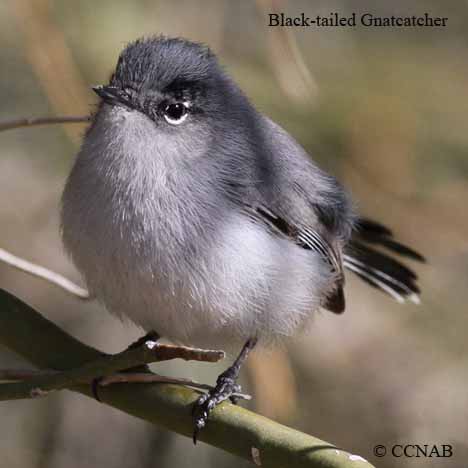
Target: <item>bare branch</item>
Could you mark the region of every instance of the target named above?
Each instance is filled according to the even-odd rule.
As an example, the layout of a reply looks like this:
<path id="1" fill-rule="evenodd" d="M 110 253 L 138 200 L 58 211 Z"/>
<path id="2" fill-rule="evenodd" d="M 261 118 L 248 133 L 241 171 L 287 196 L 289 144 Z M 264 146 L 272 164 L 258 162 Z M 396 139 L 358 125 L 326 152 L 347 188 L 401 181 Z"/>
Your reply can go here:
<path id="1" fill-rule="evenodd" d="M 61 275 L 46 268 L 28 261 L 12 254 L 5 250 L 0 248 L 0 261 L 1 261 L 19 270 L 47 281 L 61 288 L 67 292 L 81 299 L 85 300 L 90 299 L 90 295 L 88 291 Z"/>
<path id="2" fill-rule="evenodd" d="M 91 121 L 91 116 L 72 116 L 50 117 L 26 118 L 22 118 L 10 120 L 5 120 L 0 123 L 0 131 L 2 131 L 19 128 L 47 125 L 57 124 L 85 123 Z"/>
<path id="3" fill-rule="evenodd" d="M 168 377 L 155 373 L 116 373 L 102 379 L 98 384 L 103 387 L 117 383 L 166 383 L 186 386 L 206 390 L 211 390 L 213 387 L 207 384 L 198 383 L 189 379 Z"/>

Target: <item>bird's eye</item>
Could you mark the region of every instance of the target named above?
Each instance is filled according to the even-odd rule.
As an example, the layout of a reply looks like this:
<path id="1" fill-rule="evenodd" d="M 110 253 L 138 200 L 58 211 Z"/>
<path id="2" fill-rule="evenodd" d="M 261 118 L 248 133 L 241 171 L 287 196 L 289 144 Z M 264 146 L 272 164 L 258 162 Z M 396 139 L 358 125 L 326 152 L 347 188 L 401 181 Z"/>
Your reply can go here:
<path id="1" fill-rule="evenodd" d="M 169 104 L 164 107 L 164 117 L 167 122 L 173 125 L 178 125 L 182 123 L 186 119 L 188 115 L 188 103 L 182 103 L 181 102 L 177 103 Z"/>

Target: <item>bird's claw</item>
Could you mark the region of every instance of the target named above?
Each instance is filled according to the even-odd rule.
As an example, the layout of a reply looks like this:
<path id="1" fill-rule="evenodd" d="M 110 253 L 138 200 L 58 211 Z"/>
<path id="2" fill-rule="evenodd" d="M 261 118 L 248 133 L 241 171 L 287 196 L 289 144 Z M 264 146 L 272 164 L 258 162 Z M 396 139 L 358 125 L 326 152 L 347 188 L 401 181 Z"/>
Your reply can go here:
<path id="1" fill-rule="evenodd" d="M 196 445 L 199 432 L 205 427 L 210 414 L 213 409 L 222 402 L 228 399 L 235 404 L 238 398 L 234 394 L 240 393 L 241 389 L 240 385 L 237 384 L 234 378 L 228 375 L 221 374 L 217 380 L 216 386 L 207 393 L 201 395 L 195 403 L 192 411 L 194 423 L 193 441 Z"/>

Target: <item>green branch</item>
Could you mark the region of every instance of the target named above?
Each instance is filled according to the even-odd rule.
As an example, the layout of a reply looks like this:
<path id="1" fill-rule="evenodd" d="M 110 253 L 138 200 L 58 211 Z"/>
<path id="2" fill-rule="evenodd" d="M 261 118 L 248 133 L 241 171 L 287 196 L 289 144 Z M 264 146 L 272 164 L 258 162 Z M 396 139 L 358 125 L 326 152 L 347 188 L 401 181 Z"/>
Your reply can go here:
<path id="1" fill-rule="evenodd" d="M 360 468 L 372 468 L 370 464 L 361 458 L 350 454 L 330 444 L 272 421 L 235 405 L 224 403 L 214 410 L 207 426 L 200 434 L 200 440 L 239 456 L 263 467 Z M 14 351 L 39 368 L 61 371 L 70 371 L 102 358 L 103 354 L 73 338 L 19 299 L 0 289 L 0 343 Z M 117 384 L 101 388 L 99 395 L 103 402 L 139 418 L 165 427 L 170 430 L 189 437 L 192 433 L 191 406 L 199 394 L 193 390 L 179 386 L 164 384 Z M 90 385 L 73 385 L 69 389 L 92 397 Z"/>

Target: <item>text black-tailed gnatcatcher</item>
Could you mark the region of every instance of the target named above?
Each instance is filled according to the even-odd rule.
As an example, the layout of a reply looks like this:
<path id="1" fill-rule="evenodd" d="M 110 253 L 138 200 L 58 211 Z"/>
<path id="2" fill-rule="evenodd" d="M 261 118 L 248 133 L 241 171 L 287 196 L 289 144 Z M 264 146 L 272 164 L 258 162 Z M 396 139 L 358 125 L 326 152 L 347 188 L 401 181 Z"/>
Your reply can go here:
<path id="1" fill-rule="evenodd" d="M 212 408 L 239 390 L 236 380 L 242 363 L 256 343 L 269 344 L 302 330 L 316 310 L 321 307 L 340 314 L 344 309 L 344 267 L 401 302 L 407 299 L 417 302 L 419 291 L 414 273 L 386 252 L 423 260 L 419 254 L 393 240 L 391 232 L 378 223 L 355 216 L 349 196 L 336 180 L 318 168 L 298 143 L 287 132 L 255 109 L 207 47 L 179 38 L 154 37 L 130 43 L 121 54 L 109 85 L 93 88 L 102 99 L 67 182 L 62 201 L 63 242 L 91 291 L 110 312 L 177 342 L 205 347 L 245 346 L 233 365 L 218 378 L 216 388 L 198 400 L 194 413 L 195 436 L 204 425 Z"/>

